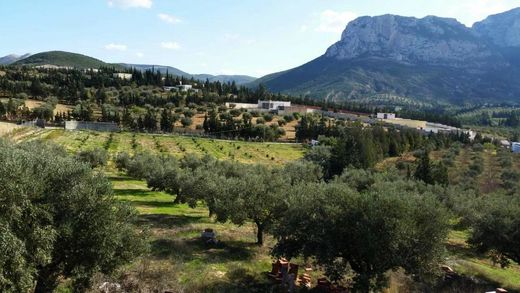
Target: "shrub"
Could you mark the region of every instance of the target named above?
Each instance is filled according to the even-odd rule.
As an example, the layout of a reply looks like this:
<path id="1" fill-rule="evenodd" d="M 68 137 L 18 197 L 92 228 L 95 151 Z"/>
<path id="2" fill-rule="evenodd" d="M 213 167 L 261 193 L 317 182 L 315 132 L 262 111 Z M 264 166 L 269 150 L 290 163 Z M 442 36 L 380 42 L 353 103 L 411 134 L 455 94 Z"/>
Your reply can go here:
<path id="1" fill-rule="evenodd" d="M 91 168 L 95 168 L 106 165 L 108 160 L 108 152 L 105 150 L 100 148 L 96 148 L 94 149 L 82 151 L 77 154 L 77 159 L 82 162 L 87 163 Z"/>

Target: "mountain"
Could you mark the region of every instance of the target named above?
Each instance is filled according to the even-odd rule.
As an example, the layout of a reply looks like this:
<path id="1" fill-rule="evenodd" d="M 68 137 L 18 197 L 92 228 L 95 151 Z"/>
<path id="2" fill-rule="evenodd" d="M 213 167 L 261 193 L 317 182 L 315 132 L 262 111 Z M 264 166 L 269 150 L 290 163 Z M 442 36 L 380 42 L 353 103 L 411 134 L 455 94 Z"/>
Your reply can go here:
<path id="1" fill-rule="evenodd" d="M 242 85 L 250 83 L 256 80 L 257 78 L 251 76 L 243 75 L 218 75 L 200 74 L 197 74 L 193 75 L 194 78 L 200 80 L 209 80 L 210 82 L 214 82 L 218 81 L 222 83 L 229 83 L 234 81 L 237 85 Z"/>
<path id="2" fill-rule="evenodd" d="M 226 83 L 235 81 L 235 83 L 239 85 L 250 83 L 257 79 L 254 77 L 243 75 L 221 75 L 199 74 L 191 74 L 183 71 L 177 68 L 169 66 L 153 65 L 127 64 L 123 63 L 119 65 L 121 65 L 127 68 L 134 68 L 143 71 L 148 70 L 152 70 L 159 71 L 164 74 L 167 72 L 172 75 L 183 76 L 187 78 L 193 78 L 197 80 L 205 81 L 206 79 L 212 82 L 221 81 L 219 82 Z"/>
<path id="3" fill-rule="evenodd" d="M 134 68 L 138 70 L 143 71 L 150 70 L 159 71 L 164 74 L 167 72 L 170 74 L 174 75 L 187 77 L 191 77 L 191 75 L 190 74 L 183 71 L 174 67 L 168 66 L 154 65 L 132 64 L 121 63 L 120 65 L 124 66 L 126 68 Z"/>
<path id="4" fill-rule="evenodd" d="M 9 65 L 13 63 L 31 56 L 31 54 L 27 54 L 21 55 L 12 54 L 2 57 L 0 57 L 0 65 Z"/>
<path id="5" fill-rule="evenodd" d="M 473 29 L 477 36 L 481 37 L 494 44 L 500 47 L 520 47 L 520 8 L 517 8 L 504 13 L 489 16 L 484 20 L 473 25 Z"/>
<path id="6" fill-rule="evenodd" d="M 109 64 L 97 59 L 87 56 L 79 54 L 67 52 L 59 51 L 51 51 L 49 52 L 45 52 L 32 55 L 26 58 L 13 63 L 12 65 L 19 66 L 49 66 L 72 67 L 82 69 L 93 68 L 108 67 L 112 67 L 116 65 Z"/>
<path id="7" fill-rule="evenodd" d="M 153 70 L 158 71 L 188 78 L 192 78 L 205 81 L 207 79 L 211 82 L 219 81 L 222 82 L 230 82 L 234 81 L 240 85 L 252 82 L 257 79 L 255 77 L 240 75 L 220 75 L 198 74 L 190 74 L 174 67 L 158 65 L 128 64 L 127 63 L 111 64 L 85 55 L 61 51 L 51 51 L 49 52 L 44 52 L 33 55 L 28 54 L 21 56 L 11 55 L 0 58 L 0 65 L 27 66 L 50 66 L 69 67 L 81 69 L 108 67 L 114 67 L 117 69 L 125 69 L 134 68 L 142 71 L 149 70 Z"/>
<path id="8" fill-rule="evenodd" d="M 379 96 L 398 97 L 429 103 L 447 103 L 458 104 L 468 102 L 520 102 L 520 55 L 518 54 L 520 46 L 520 10 L 516 9 L 505 13 L 493 16 L 469 28 L 453 19 L 428 16 L 420 19 L 393 15 L 385 15 L 373 17 L 361 17 L 349 23 L 338 42 L 329 47 L 325 54 L 299 67 L 279 73 L 271 74 L 253 82 L 251 86 L 263 83 L 272 91 L 304 95 L 336 101 L 359 99 L 369 100 Z"/>

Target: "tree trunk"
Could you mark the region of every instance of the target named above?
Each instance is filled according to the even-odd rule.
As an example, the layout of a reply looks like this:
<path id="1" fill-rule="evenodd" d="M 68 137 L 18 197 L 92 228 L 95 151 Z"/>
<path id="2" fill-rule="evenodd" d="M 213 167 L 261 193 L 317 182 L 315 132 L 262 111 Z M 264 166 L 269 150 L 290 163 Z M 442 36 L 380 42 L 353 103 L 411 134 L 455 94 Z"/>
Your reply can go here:
<path id="1" fill-rule="evenodd" d="M 178 194 L 175 199 L 173 203 L 176 204 L 182 204 L 180 203 L 184 202 L 184 197 Z"/>
<path id="2" fill-rule="evenodd" d="M 257 244 L 261 246 L 263 245 L 264 241 L 263 239 L 264 229 L 263 225 L 262 225 L 257 222 L 256 221 L 257 229 Z"/>

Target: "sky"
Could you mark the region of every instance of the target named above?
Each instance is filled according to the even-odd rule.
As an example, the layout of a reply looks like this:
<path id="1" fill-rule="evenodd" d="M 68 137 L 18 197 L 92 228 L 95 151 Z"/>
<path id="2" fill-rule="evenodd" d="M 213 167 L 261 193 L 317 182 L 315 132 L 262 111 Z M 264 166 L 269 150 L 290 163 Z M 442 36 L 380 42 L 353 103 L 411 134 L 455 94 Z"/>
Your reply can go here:
<path id="1" fill-rule="evenodd" d="M 284 0 L 45 0 L 0 0 L 0 55 L 34 53 L 55 50 L 59 50 L 85 54 L 107 62 L 169 65 L 190 73 L 227 74 L 243 74 L 257 77 L 299 66 L 323 54 L 329 46 L 338 41 L 348 22 L 360 16 L 390 14 L 420 17 L 431 15 L 455 18 L 469 26 L 491 14 L 495 14 L 520 6 L 520 0 Z"/>

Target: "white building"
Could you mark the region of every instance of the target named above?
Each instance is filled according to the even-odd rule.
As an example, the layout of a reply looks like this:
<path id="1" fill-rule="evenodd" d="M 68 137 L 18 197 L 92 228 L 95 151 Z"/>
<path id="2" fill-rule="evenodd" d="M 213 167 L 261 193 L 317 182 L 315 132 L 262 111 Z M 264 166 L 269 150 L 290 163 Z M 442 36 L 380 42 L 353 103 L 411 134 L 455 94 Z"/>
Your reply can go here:
<path id="1" fill-rule="evenodd" d="M 392 120 L 396 118 L 396 114 L 394 113 L 377 113 L 377 117 L 378 119 L 389 120 L 391 119 Z"/>
<path id="2" fill-rule="evenodd" d="M 512 152 L 515 153 L 520 153 L 520 142 L 513 142 L 512 145 Z"/>
<path id="3" fill-rule="evenodd" d="M 132 79 L 132 74 L 126 73 L 114 73 L 113 76 L 115 78 L 123 79 L 124 80 L 128 80 Z"/>
<path id="4" fill-rule="evenodd" d="M 186 92 L 193 89 L 193 86 L 191 85 L 181 85 L 177 86 L 177 88 L 179 91 Z"/>
<path id="5" fill-rule="evenodd" d="M 291 107 L 291 102 L 279 101 L 263 101 L 259 100 L 258 103 L 258 107 L 259 109 L 274 110 L 283 110 L 288 107 Z"/>
<path id="6" fill-rule="evenodd" d="M 229 102 L 225 103 L 225 105 L 227 108 L 240 109 L 257 109 L 258 105 L 257 104 L 247 103 L 230 103 Z"/>

